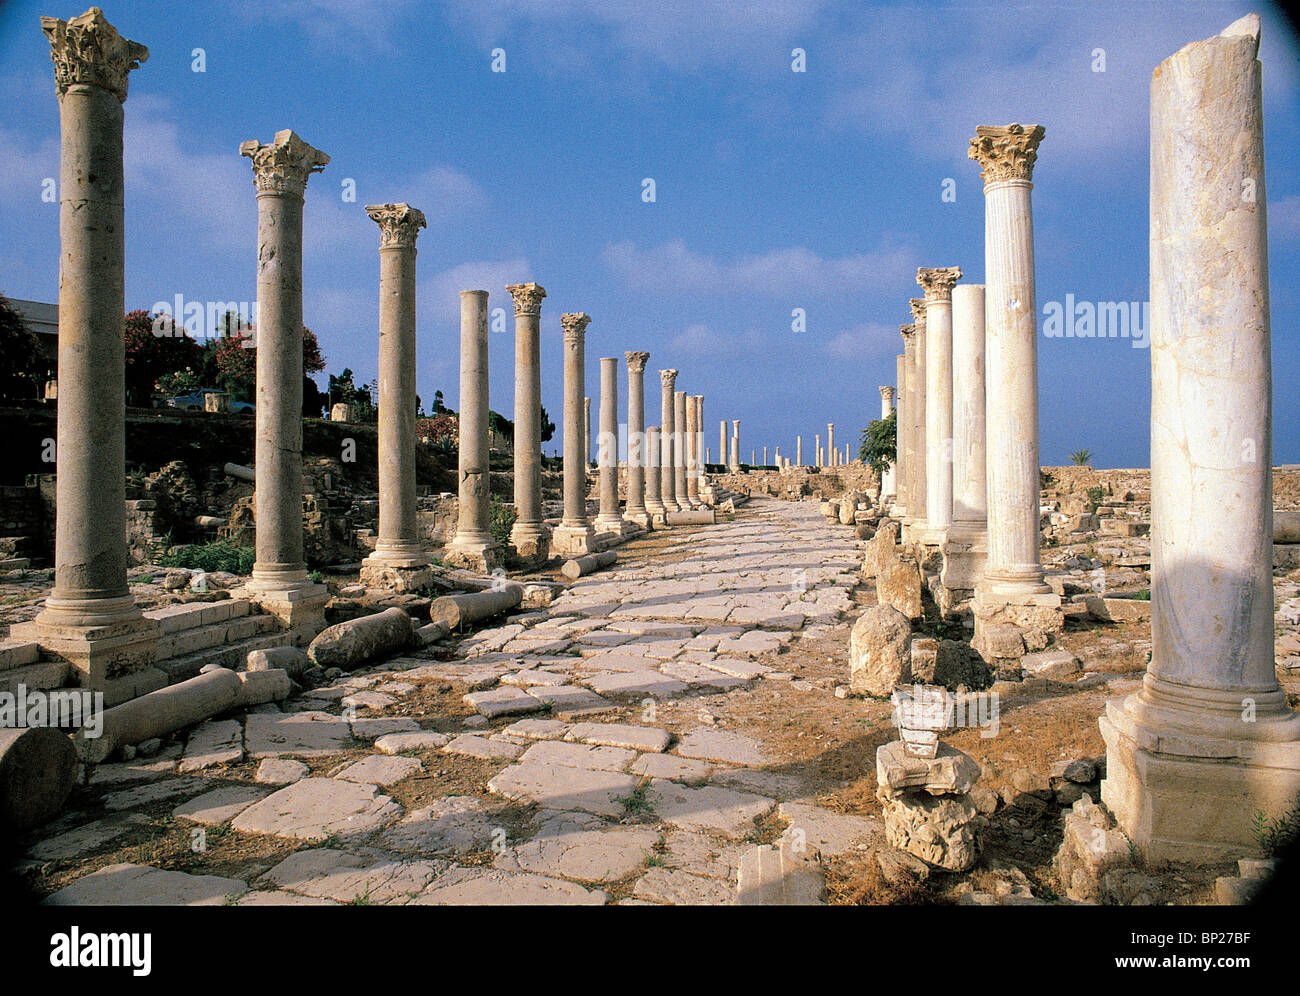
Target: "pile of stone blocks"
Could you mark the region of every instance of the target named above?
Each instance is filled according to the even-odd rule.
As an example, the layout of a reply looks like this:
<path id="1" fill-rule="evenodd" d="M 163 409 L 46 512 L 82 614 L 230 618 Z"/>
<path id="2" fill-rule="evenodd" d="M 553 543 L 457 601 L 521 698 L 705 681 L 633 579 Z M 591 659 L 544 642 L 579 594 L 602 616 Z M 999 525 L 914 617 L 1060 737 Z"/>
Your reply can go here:
<path id="1" fill-rule="evenodd" d="M 940 741 L 939 734 L 952 725 L 953 700 L 943 687 L 914 685 L 901 687 L 892 697 L 901 739 L 881 746 L 877 751 L 878 798 L 882 803 L 887 841 L 893 848 L 909 853 L 936 868 L 957 872 L 969 870 L 981 854 L 980 833 L 986 823 L 969 794 L 980 774 L 980 768 L 968 755 Z"/>

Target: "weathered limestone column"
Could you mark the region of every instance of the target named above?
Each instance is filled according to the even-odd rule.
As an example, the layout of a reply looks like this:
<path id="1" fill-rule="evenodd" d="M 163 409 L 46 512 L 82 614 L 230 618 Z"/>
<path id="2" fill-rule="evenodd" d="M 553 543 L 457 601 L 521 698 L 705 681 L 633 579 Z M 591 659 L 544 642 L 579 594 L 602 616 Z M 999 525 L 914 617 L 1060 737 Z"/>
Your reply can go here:
<path id="1" fill-rule="evenodd" d="M 768 448 L 766 445 L 763 449 L 764 458 L 763 461 L 763 466 L 767 466 L 769 461 L 768 452 Z"/>
<path id="2" fill-rule="evenodd" d="M 894 465 L 891 463 L 882 476 L 880 498 L 881 502 L 891 501 L 896 495 L 896 477 Z M 894 410 L 894 404 L 895 389 L 892 385 L 879 386 L 881 397 L 881 420 L 887 420 Z"/>
<path id="3" fill-rule="evenodd" d="M 740 420 L 732 420 L 732 431 L 729 466 L 733 473 L 738 473 L 740 469 L 739 448 L 739 436 Z"/>
<path id="4" fill-rule="evenodd" d="M 803 465 L 802 452 L 802 435 L 798 435 L 796 441 L 796 456 L 795 463 L 798 467 Z"/>
<path id="5" fill-rule="evenodd" d="M 416 327 L 415 322 L 417 240 L 420 228 L 427 227 L 423 213 L 408 204 L 367 205 L 366 214 L 380 226 L 379 389 L 379 525 L 375 551 L 364 559 L 360 576 L 363 583 L 404 591 L 422 588 L 431 580 L 430 559 L 419 537 L 416 509 L 415 442 L 416 385 L 415 370 Z M 462 434 L 466 414 L 462 409 Z"/>
<path id="6" fill-rule="evenodd" d="M 598 457 L 599 477 L 599 512 L 594 524 L 597 533 L 613 533 L 621 537 L 629 528 L 619 511 L 618 480 L 618 407 L 617 392 L 618 358 L 601 358 L 601 389 L 599 415 Z"/>
<path id="7" fill-rule="evenodd" d="M 661 452 L 660 429 L 656 425 L 645 429 L 645 487 L 646 491 L 645 504 L 652 525 L 664 526 L 666 509 L 661 497 Z"/>
<path id="8" fill-rule="evenodd" d="M 55 569 L 54 586 L 34 623 L 13 626 L 12 637 L 38 642 L 46 655 L 69 661 L 78 685 L 105 692 L 107 706 L 166 685 L 166 675 L 150 666 L 155 658 L 159 624 L 143 617 L 128 589 L 125 533 L 124 236 L 123 109 L 130 71 L 148 58 L 147 47 L 121 37 L 96 7 L 68 22 L 44 16 L 40 24 L 51 46 L 61 127 L 59 234 L 60 238 Z"/>
<path id="9" fill-rule="evenodd" d="M 708 454 L 705 444 L 705 428 L 703 406 L 704 395 L 695 395 L 694 399 L 695 409 L 695 436 L 697 492 L 707 483 L 705 476 L 708 459 Z M 703 507 L 705 503 L 701 495 L 699 503 Z"/>
<path id="10" fill-rule="evenodd" d="M 823 451 L 820 434 L 815 434 L 815 465 L 819 467 L 823 466 Z"/>
<path id="11" fill-rule="evenodd" d="M 673 401 L 674 418 L 673 447 L 674 497 L 681 510 L 692 510 L 695 506 L 688 496 L 687 485 L 686 442 L 687 434 L 686 392 L 674 392 Z"/>
<path id="12" fill-rule="evenodd" d="M 625 519 L 643 528 L 649 528 L 651 515 L 646 490 L 647 441 L 644 420 L 644 373 L 650 353 L 642 351 L 624 352 L 628 371 L 628 452 L 627 495 Z"/>
<path id="13" fill-rule="evenodd" d="M 703 507 L 699 495 L 699 481 L 700 455 L 698 451 L 699 432 L 698 413 L 695 396 L 683 395 L 684 421 L 684 431 L 682 436 L 684 455 L 684 484 L 688 503 L 693 510 Z"/>
<path id="14" fill-rule="evenodd" d="M 540 414 L 541 410 L 539 326 L 541 302 L 546 296 L 545 288 L 535 283 L 507 285 L 507 290 L 513 297 L 516 323 L 514 433 L 514 493 L 516 517 L 510 538 L 515 557 L 525 565 L 543 562 L 549 557 L 549 531 L 542 519 L 540 488 Z"/>
<path id="15" fill-rule="evenodd" d="M 827 466 L 836 466 L 836 452 L 834 440 L 834 427 L 833 423 L 827 423 L 827 442 L 826 446 L 827 454 Z"/>
<path id="16" fill-rule="evenodd" d="M 591 397 L 584 397 L 583 401 L 584 417 L 584 434 L 583 438 L 584 446 L 584 465 L 590 464 L 591 458 Z"/>
<path id="17" fill-rule="evenodd" d="M 726 420 L 721 420 L 719 434 L 719 458 L 718 463 L 724 466 L 728 465 L 727 425 Z"/>
<path id="18" fill-rule="evenodd" d="M 1037 329 L 1031 199 L 1033 169 L 1044 128 L 1014 124 L 1001 127 L 979 126 L 968 155 L 981 164 L 986 203 L 986 410 L 989 561 L 975 595 L 975 646 L 987 657 L 995 653 L 985 635 L 993 625 L 1011 624 L 1021 631 L 1027 650 L 1041 649 L 1063 625 L 1059 599 L 1044 582 L 1040 556 L 1040 514 L 1038 442 Z"/>
<path id="19" fill-rule="evenodd" d="M 468 290 L 460 292 L 461 306 L 458 527 L 454 538 L 447 546 L 444 559 L 451 564 L 489 573 L 501 567 L 503 553 L 490 532 L 490 476 L 488 291 Z"/>
<path id="20" fill-rule="evenodd" d="M 913 317 L 915 349 L 912 355 L 911 400 L 910 410 L 911 452 L 915 457 L 912 461 L 912 481 L 908 499 L 909 517 L 902 530 L 905 541 L 912 542 L 927 528 L 926 508 L 928 493 L 927 470 L 927 385 L 926 364 L 927 342 L 926 313 L 923 299 L 910 299 L 909 304 Z"/>
<path id="21" fill-rule="evenodd" d="M 304 196 L 308 178 L 327 164 L 330 157 L 308 145 L 290 130 L 283 130 L 269 146 L 250 139 L 239 146 L 240 154 L 251 159 L 258 200 L 258 244 L 255 460 L 257 479 L 255 491 L 256 557 L 248 588 L 264 609 L 307 637 L 324 626 L 323 609 L 328 589 L 309 580 L 303 553 L 302 419 L 302 227 Z"/>
<path id="22" fill-rule="evenodd" d="M 900 328 L 904 341 L 904 354 L 896 356 L 897 397 L 896 402 L 896 448 L 895 477 L 897 494 L 889 513 L 892 518 L 902 521 L 906 516 L 911 477 L 910 422 L 910 407 L 913 403 L 911 395 L 911 364 L 909 350 L 914 328 L 909 325 Z"/>
<path id="23" fill-rule="evenodd" d="M 1276 678 L 1274 641 L 1271 334 L 1258 15 L 1250 14 L 1209 40 L 1190 44 L 1158 66 L 1152 79 L 1150 234 L 1152 405 L 1152 657 L 1141 691 L 1108 706 L 1100 726 L 1107 745 L 1107 770 L 1101 796 L 1146 860 L 1220 862 L 1259 852 L 1251 828 L 1256 812 L 1275 820 L 1292 807 L 1300 790 L 1300 715 L 1290 709 Z"/>
<path id="24" fill-rule="evenodd" d="M 675 379 L 679 372 L 675 369 L 660 370 L 661 382 L 661 421 L 660 498 L 667 512 L 678 511 L 685 507 L 677 502 L 675 490 L 675 475 L 673 458 L 673 438 L 675 431 L 675 414 L 674 395 Z"/>
<path id="25" fill-rule="evenodd" d="M 960 268 L 918 268 L 917 281 L 925 289 L 926 337 L 926 437 L 928 441 L 927 458 L 927 531 L 917 539 L 925 546 L 941 546 L 952 521 L 953 489 L 953 431 L 952 290 L 961 276 Z"/>
<path id="26" fill-rule="evenodd" d="M 940 580 L 943 587 L 950 590 L 973 591 L 982 577 L 987 560 L 985 401 L 985 289 L 983 285 L 961 284 L 954 288 L 952 294 L 953 350 L 953 518 L 943 550 L 944 559 Z"/>
<path id="27" fill-rule="evenodd" d="M 564 338 L 564 507 L 562 521 L 552 537 L 552 549 L 561 556 L 572 557 L 584 556 L 596 549 L 595 531 L 587 519 L 586 508 L 588 455 L 581 451 L 584 439 L 583 409 L 585 370 L 585 332 L 591 318 L 583 313 L 570 313 L 561 316 Z"/>

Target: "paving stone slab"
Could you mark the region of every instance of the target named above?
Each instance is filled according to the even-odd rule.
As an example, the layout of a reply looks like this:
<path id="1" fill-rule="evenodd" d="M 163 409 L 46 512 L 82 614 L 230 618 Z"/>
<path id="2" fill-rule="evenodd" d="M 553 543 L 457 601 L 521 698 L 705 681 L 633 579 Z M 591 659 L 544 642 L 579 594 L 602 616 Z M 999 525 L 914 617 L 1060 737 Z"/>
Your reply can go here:
<path id="1" fill-rule="evenodd" d="M 754 830 L 754 821 L 772 810 L 775 805 L 774 799 L 716 786 L 690 787 L 661 779 L 653 781 L 646 795 L 646 801 L 659 819 L 681 829 L 719 833 L 730 838 L 742 838 Z"/>
<path id="2" fill-rule="evenodd" d="M 302 762 L 291 759 L 270 757 L 262 760 L 259 764 L 254 776 L 254 781 L 260 784 L 283 786 L 300 780 L 308 776 L 310 769 Z"/>
<path id="3" fill-rule="evenodd" d="M 585 716 L 600 714 L 617 708 L 616 704 L 588 689 L 577 685 L 565 685 L 554 687 L 536 687 L 529 693 L 551 707 L 551 714 L 558 720 L 569 722 Z"/>
<path id="4" fill-rule="evenodd" d="M 582 811 L 610 817 L 622 816 L 625 808 L 623 800 L 632 797 L 640 781 L 637 777 L 623 773 L 534 762 L 521 762 L 506 768 L 489 781 L 488 788 L 491 792 L 522 802 L 535 803 L 546 809 Z"/>
<path id="5" fill-rule="evenodd" d="M 586 888 L 574 883 L 525 872 L 512 872 L 495 869 L 454 868 L 441 876 L 411 904 L 419 905 L 604 905 L 609 899 L 605 892 Z"/>
<path id="6" fill-rule="evenodd" d="M 411 717 L 366 717 L 351 719 L 350 726 L 353 736 L 358 739 L 372 741 L 390 734 L 415 733 L 420 730 L 418 722 Z"/>
<path id="7" fill-rule="evenodd" d="M 290 892 L 278 890 L 260 890 L 244 894 L 235 905 L 242 906 L 337 906 L 341 904 L 333 900 L 312 896 L 305 896 Z"/>
<path id="8" fill-rule="evenodd" d="M 503 729 L 501 733 L 517 738 L 531 740 L 554 740 L 563 739 L 571 728 L 571 724 L 555 720 L 548 720 L 528 718 L 516 722 Z"/>
<path id="9" fill-rule="evenodd" d="M 778 814 L 789 823 L 783 837 L 797 854 L 799 845 L 806 846 L 808 853 L 819 853 L 826 857 L 837 856 L 870 844 L 883 834 L 883 825 L 879 820 L 848 814 L 840 814 L 812 804 L 791 801 L 779 803 Z"/>
<path id="10" fill-rule="evenodd" d="M 649 753 L 640 755 L 629 769 L 632 773 L 646 777 L 685 782 L 701 782 L 706 780 L 713 774 L 714 766 L 704 761 L 678 757 L 670 754 Z"/>
<path id="11" fill-rule="evenodd" d="M 474 796 L 448 796 L 436 800 L 429 805 L 406 815 L 378 838 L 378 845 L 390 850 L 431 855 L 459 856 L 486 851 L 506 841 L 507 833 L 501 826 L 502 820 Z"/>
<path id="12" fill-rule="evenodd" d="M 461 734 L 441 748 L 444 753 L 455 754 L 489 760 L 513 760 L 523 753 L 524 749 L 522 745 L 502 740 L 490 739 L 486 737 L 473 734 Z"/>
<path id="13" fill-rule="evenodd" d="M 520 714 L 541 711 L 545 706 L 544 702 L 516 688 L 510 687 L 501 687 L 489 690 L 473 692 L 463 695 L 463 700 L 480 714 L 489 719 L 501 716 Z"/>
<path id="14" fill-rule="evenodd" d="M 267 795 L 266 790 L 247 785 L 225 785 L 176 807 L 172 812 L 174 818 L 207 826 L 217 826 L 231 821 L 241 812 Z"/>
<path id="15" fill-rule="evenodd" d="M 421 771 L 424 765 L 418 759 L 396 756 L 388 756 L 383 754 L 365 758 L 347 766 L 333 776 L 343 780 L 387 787 Z"/>
<path id="16" fill-rule="evenodd" d="M 436 749 L 446 745 L 452 739 L 448 735 L 432 731 L 419 730 L 412 732 L 396 732 L 384 734 L 374 741 L 374 746 L 384 754 L 394 755 L 409 751 L 423 751 Z"/>
<path id="17" fill-rule="evenodd" d="M 237 720 L 208 720 L 197 727 L 190 736 L 185 749 L 185 753 L 179 764 L 179 770 L 182 774 L 197 771 L 223 763 L 236 763 L 244 759 L 243 725 Z"/>
<path id="18" fill-rule="evenodd" d="M 281 789 L 240 813 L 232 823 L 232 829 L 289 839 L 317 842 L 336 835 L 345 840 L 363 837 L 378 829 L 401 814 L 401 807 L 374 786 L 329 778 L 311 777 Z"/>
<path id="19" fill-rule="evenodd" d="M 245 727 L 245 748 L 249 756 L 256 758 L 281 756 L 292 757 L 317 757 L 341 752 L 351 747 L 353 738 L 348 722 L 344 718 L 317 711 L 247 716 Z"/>
<path id="20" fill-rule="evenodd" d="M 770 760 L 756 740 L 745 735 L 708 727 L 697 727 L 681 738 L 675 750 L 679 756 L 737 765 L 763 765 Z"/>
<path id="21" fill-rule="evenodd" d="M 526 689 L 536 686 L 554 686 L 567 684 L 568 680 L 564 674 L 546 670 L 527 669 L 505 675 L 500 679 L 503 685 L 513 686 L 522 689 Z"/>
<path id="22" fill-rule="evenodd" d="M 773 670 L 770 666 L 753 661 L 734 658 L 717 657 L 701 662 L 703 667 L 730 676 L 746 680 L 751 680 L 764 676 Z"/>
<path id="23" fill-rule="evenodd" d="M 662 867 L 653 867 L 635 884 L 633 896 L 642 900 L 659 904 L 676 905 L 727 905 L 733 901 L 732 891 L 728 885 L 716 879 L 697 876 L 681 870 Z"/>
<path id="24" fill-rule="evenodd" d="M 577 723 L 564 735 L 564 739 L 602 746 L 623 748 L 642 753 L 657 753 L 666 750 L 673 737 L 668 731 L 659 728 L 609 723 Z"/>
<path id="25" fill-rule="evenodd" d="M 195 795 L 212 787 L 212 781 L 204 778 L 180 777 L 139 785 L 107 794 L 102 801 L 106 809 L 116 812 L 145 806 L 179 797 Z"/>
<path id="26" fill-rule="evenodd" d="M 626 697 L 646 696 L 656 698 L 666 698 L 687 692 L 689 688 L 684 682 L 657 671 L 644 670 L 621 673 L 600 674 L 584 679 L 583 683 L 596 693 L 603 696 Z"/>
<path id="27" fill-rule="evenodd" d="M 84 905 L 125 906 L 196 906 L 225 905 L 248 890 L 246 883 L 237 879 L 170 871 L 129 863 L 108 865 L 45 898 L 42 905 L 61 906 Z"/>
<path id="28" fill-rule="evenodd" d="M 147 817 L 136 813 L 125 813 L 119 815 L 91 822 L 76 828 L 45 839 L 32 846 L 27 853 L 29 858 L 41 862 L 86 856 L 130 831 L 148 825 Z"/>
<path id="29" fill-rule="evenodd" d="M 152 759 L 139 759 L 128 762 L 119 762 L 100 764 L 91 769 L 88 781 L 89 786 L 120 784 L 134 781 L 151 780 L 163 775 L 174 775 L 177 770 L 177 763 L 183 749 L 177 744 L 163 750 Z"/>
<path id="30" fill-rule="evenodd" d="M 734 881 L 740 860 L 747 846 L 728 842 L 719 842 L 702 833 L 671 829 L 665 835 L 661 859 L 665 867 L 678 869 L 696 875 Z"/>
<path id="31" fill-rule="evenodd" d="M 739 862 L 735 905 L 826 905 L 824 872 L 816 858 L 795 852 L 792 848 L 761 845 L 750 849 Z"/>
<path id="32" fill-rule="evenodd" d="M 537 741 L 527 748 L 520 758 L 521 762 L 532 762 L 564 765 L 610 771 L 624 771 L 637 755 L 635 751 L 609 746 L 598 746 L 560 741 Z"/>
<path id="33" fill-rule="evenodd" d="M 351 905 L 402 905 L 407 903 L 448 867 L 445 862 L 396 859 L 368 849 L 358 854 L 327 848 L 315 848 L 296 852 L 264 874 L 263 880 L 279 888 L 309 896 Z"/>

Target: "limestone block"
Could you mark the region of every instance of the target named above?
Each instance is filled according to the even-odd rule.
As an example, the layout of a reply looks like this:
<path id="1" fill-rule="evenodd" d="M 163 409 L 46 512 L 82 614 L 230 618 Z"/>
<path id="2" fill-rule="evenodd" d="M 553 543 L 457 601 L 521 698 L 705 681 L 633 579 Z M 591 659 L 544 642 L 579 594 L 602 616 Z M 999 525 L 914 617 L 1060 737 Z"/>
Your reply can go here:
<path id="1" fill-rule="evenodd" d="M 922 619 L 921 588 L 921 573 L 917 564 L 910 560 L 903 560 L 882 571 L 876 578 L 877 599 L 880 604 L 892 606 L 910 620 L 915 621 Z"/>
<path id="2" fill-rule="evenodd" d="M 901 740 L 879 746 L 876 756 L 877 777 L 880 794 L 891 798 L 899 796 L 910 790 L 923 791 L 931 795 L 964 795 L 970 792 L 981 773 L 979 765 L 965 753 L 947 744 L 941 743 L 935 758 L 920 758 L 909 753 Z"/>
<path id="3" fill-rule="evenodd" d="M 484 620 L 518 607 L 523 599 L 523 586 L 516 584 L 506 584 L 499 589 L 440 597 L 431 603 L 430 612 L 432 622 L 444 624 L 451 631 L 468 624 Z"/>
<path id="4" fill-rule="evenodd" d="M 39 727 L 0 730 L 0 827 L 20 831 L 46 824 L 58 814 L 73 788 L 77 769 L 76 752 L 69 737 L 58 729 Z"/>
<path id="5" fill-rule="evenodd" d="M 973 866 L 981 853 L 980 831 L 984 820 L 966 795 L 932 796 L 926 793 L 907 793 L 897 797 L 881 795 L 886 837 L 891 846 L 910 853 L 933 866 L 950 871 L 965 871 Z"/>
<path id="6" fill-rule="evenodd" d="M 350 670 L 375 657 L 400 652 L 415 643 L 415 620 L 403 610 L 395 607 L 379 613 L 354 619 L 328 627 L 312 640 L 307 652 L 311 660 L 322 668 L 337 667 Z"/>
<path id="7" fill-rule="evenodd" d="M 897 686 L 912 681 L 910 650 L 911 624 L 905 615 L 889 605 L 879 605 L 867 608 L 854 625 L 850 640 L 850 689 L 856 693 L 882 697 L 890 695 Z"/>

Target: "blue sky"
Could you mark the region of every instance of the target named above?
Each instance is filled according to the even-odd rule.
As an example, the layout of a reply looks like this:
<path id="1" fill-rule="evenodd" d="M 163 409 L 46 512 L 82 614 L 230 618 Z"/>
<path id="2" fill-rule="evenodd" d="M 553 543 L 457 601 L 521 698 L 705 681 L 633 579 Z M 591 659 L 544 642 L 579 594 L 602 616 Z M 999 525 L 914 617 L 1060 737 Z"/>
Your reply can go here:
<path id="1" fill-rule="evenodd" d="M 1300 462 L 1297 329 L 1300 293 L 1300 60 L 1290 27 L 1262 4 L 1190 3 L 881 5 L 824 0 L 697 3 L 690 0 L 445 0 L 291 0 L 273 5 L 102 1 L 107 18 L 127 37 L 149 46 L 150 60 L 132 74 L 126 111 L 127 308 L 164 300 L 235 301 L 255 298 L 256 198 L 239 142 L 291 128 L 333 158 L 307 188 L 303 308 L 334 373 L 349 365 L 363 381 L 377 375 L 378 227 L 364 215 L 364 204 L 407 200 L 430 220 L 419 241 L 418 389 L 427 406 L 437 388 L 457 407 L 459 290 L 488 289 L 491 307 L 511 311 L 505 284 L 536 279 L 549 290 L 542 317 L 543 402 L 558 422 L 562 396 L 560 313 L 587 311 L 587 394 L 598 395 L 599 357 L 649 350 L 647 422 L 657 423 L 658 368 L 679 368 L 678 389 L 705 394 L 706 443 L 716 449 L 718 419 L 741 419 L 742 453 L 778 444 L 786 454 L 834 421 L 837 441 L 850 441 L 880 411 L 878 385 L 892 383 L 917 267 L 961 265 L 967 282 L 983 281 L 983 202 L 978 167 L 965 153 L 976 124 L 1044 124 L 1034 194 L 1038 312 L 1050 301 L 1146 301 L 1148 278 L 1149 79 L 1153 67 L 1184 44 L 1211 36 L 1251 9 L 1262 14 L 1277 462 Z M 40 14 L 73 17 L 84 9 L 43 2 L 0 5 L 0 287 L 0 293 L 24 299 L 57 300 L 58 208 L 41 200 L 41 180 L 58 176 L 58 110 Z M 1098 467 L 1148 465 L 1150 355 L 1127 340 L 1040 339 L 1041 461 L 1051 465 L 1088 446 Z M 513 413 L 513 318 L 491 340 L 491 407 Z M 504 48 L 506 72 L 491 72 L 492 51 Z M 804 49 L 807 72 L 792 72 L 793 49 Z M 791 330 L 793 309 L 806 310 L 806 331 Z M 655 180 L 655 202 L 642 201 L 643 179 Z M 206 72 L 193 72 L 193 49 L 203 48 Z M 955 202 L 941 199 L 945 179 L 955 180 Z M 355 181 L 356 202 L 343 201 L 344 180 Z M 620 363 L 621 422 L 627 370 Z"/>

